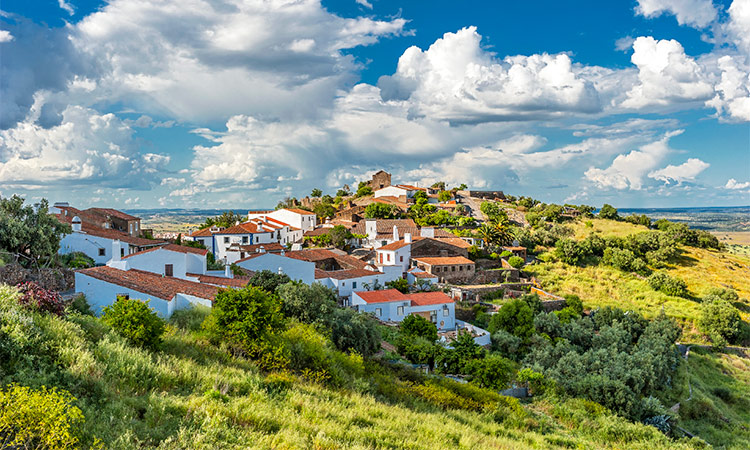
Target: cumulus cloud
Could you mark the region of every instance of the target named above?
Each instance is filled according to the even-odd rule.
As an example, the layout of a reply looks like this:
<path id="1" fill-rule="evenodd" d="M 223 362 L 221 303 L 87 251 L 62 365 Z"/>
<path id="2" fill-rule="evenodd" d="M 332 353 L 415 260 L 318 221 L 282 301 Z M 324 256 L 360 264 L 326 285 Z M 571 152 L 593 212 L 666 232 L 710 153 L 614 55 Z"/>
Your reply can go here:
<path id="1" fill-rule="evenodd" d="M 719 82 L 715 87 L 716 95 L 711 99 L 706 101 L 706 105 L 716 109 L 717 115 L 725 118 L 730 121 L 750 121 L 750 66 L 741 62 L 739 58 L 728 55 L 720 57 L 718 61 L 718 66 L 721 71 L 721 77 Z"/>
<path id="2" fill-rule="evenodd" d="M 623 107 L 636 109 L 654 105 L 667 106 L 676 103 L 695 101 L 704 101 L 710 98 L 714 91 L 703 70 L 692 58 L 686 55 L 681 44 L 675 40 L 657 40 L 652 37 L 642 37 L 637 38 L 633 45 L 634 52 L 630 60 L 637 66 L 639 83 L 627 93 L 627 99 L 621 103 Z"/>
<path id="3" fill-rule="evenodd" d="M 0 43 L 11 42 L 14 38 L 14 37 L 9 31 L 5 30 L 0 30 Z"/>
<path id="4" fill-rule="evenodd" d="M 367 0 L 355 0 L 357 4 L 359 4 L 369 9 L 373 9 L 373 5 Z"/>
<path id="5" fill-rule="evenodd" d="M 677 166 L 673 165 L 669 165 L 661 169 L 653 171 L 648 174 L 648 177 L 658 180 L 663 181 L 668 184 L 674 182 L 681 184 L 686 181 L 693 181 L 697 175 L 698 175 L 711 165 L 697 158 L 690 158 L 682 164 Z"/>
<path id="6" fill-rule="evenodd" d="M 76 12 L 74 8 L 68 1 L 64 0 L 58 0 L 59 7 L 65 11 L 70 15 L 72 15 Z"/>
<path id="7" fill-rule="evenodd" d="M 683 132 L 683 129 L 667 133 L 660 139 L 641 146 L 639 149 L 618 155 L 613 161 L 610 166 L 604 169 L 592 167 L 585 172 L 585 179 L 591 182 L 599 188 L 613 188 L 619 190 L 629 189 L 634 190 L 640 190 L 643 186 L 643 177 L 655 168 L 665 157 L 670 151 L 668 144 L 670 138 Z"/>
<path id="8" fill-rule="evenodd" d="M 733 178 L 730 178 L 724 187 L 725 189 L 734 190 L 739 190 L 746 189 L 750 188 L 750 181 L 746 182 L 739 182 Z"/>
<path id="9" fill-rule="evenodd" d="M 481 37 L 475 27 L 466 27 L 455 33 L 446 33 L 425 51 L 412 46 L 400 57 L 396 73 L 392 76 L 381 77 L 378 83 L 384 100 L 410 100 L 414 114 L 457 123 L 476 123 L 494 121 L 508 121 L 551 117 L 566 112 L 595 112 L 601 109 L 600 99 L 593 83 L 580 77 L 569 56 L 565 54 L 538 54 L 527 56 L 508 56 L 501 60 L 481 48 Z"/>
<path id="10" fill-rule="evenodd" d="M 654 18 L 666 13 L 674 15 L 680 25 L 687 25 L 701 28 L 705 27 L 715 20 L 717 16 L 717 11 L 711 0 L 638 0 L 638 4 L 635 11 L 647 18 Z"/>
<path id="11" fill-rule="evenodd" d="M 169 162 L 169 156 L 153 153 L 139 153 L 132 130 L 113 114 L 99 114 L 93 110 L 77 106 L 68 106 L 62 113 L 61 124 L 46 129 L 35 121 L 40 102 L 38 100 L 29 117 L 12 128 L 0 131 L 0 183 L 5 183 L 24 186 L 51 185 L 80 186 L 94 184 L 109 187 L 122 187 L 134 189 L 149 189 Z"/>

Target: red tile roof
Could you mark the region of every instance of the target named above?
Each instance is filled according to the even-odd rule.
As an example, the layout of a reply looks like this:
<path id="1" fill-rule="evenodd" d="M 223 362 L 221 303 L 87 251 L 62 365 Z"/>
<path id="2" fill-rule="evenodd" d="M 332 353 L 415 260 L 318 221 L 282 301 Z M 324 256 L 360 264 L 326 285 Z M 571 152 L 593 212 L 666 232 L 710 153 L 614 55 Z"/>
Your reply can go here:
<path id="1" fill-rule="evenodd" d="M 390 251 L 397 250 L 411 244 L 411 242 L 408 243 L 403 240 L 396 241 L 392 243 L 380 247 L 378 250 L 385 250 Z"/>
<path id="2" fill-rule="evenodd" d="M 322 261 L 328 259 L 334 259 L 341 266 L 350 269 L 363 269 L 368 265 L 367 263 L 349 255 L 343 255 L 324 249 L 303 249 L 305 250 L 287 252 L 286 256 L 296 259 L 313 262 Z"/>
<path id="3" fill-rule="evenodd" d="M 369 270 L 365 269 L 349 269 L 333 271 L 324 271 L 316 268 L 315 275 L 315 279 L 326 278 L 330 278 L 334 279 L 341 280 L 365 277 L 370 276 L 383 275 L 383 273 Z"/>
<path id="4" fill-rule="evenodd" d="M 97 226 L 85 221 L 81 222 L 81 230 L 86 234 L 112 240 L 119 240 L 138 247 L 160 246 L 167 243 L 164 241 L 147 239 L 145 238 L 134 237 L 126 233 L 121 231 Z M 70 224 L 75 216 L 79 216 L 79 214 L 75 214 L 66 216 L 62 214 L 57 214 L 55 215 L 61 222 Z M 75 208 L 66 208 L 70 210 Z"/>
<path id="5" fill-rule="evenodd" d="M 131 221 L 140 220 L 140 218 L 136 217 L 115 209 L 109 208 L 94 208 L 90 208 L 85 211 L 91 212 L 95 214 L 104 215 L 108 215 L 122 220 Z"/>
<path id="6" fill-rule="evenodd" d="M 163 246 L 149 249 L 127 255 L 121 259 L 126 259 L 135 256 L 143 255 L 142 254 L 159 250 L 165 250 L 180 253 L 188 253 L 201 255 L 205 255 L 208 253 L 208 249 L 203 249 L 185 246 L 174 244 L 168 244 Z"/>
<path id="7" fill-rule="evenodd" d="M 426 272 L 416 268 L 411 270 L 408 272 L 417 278 L 437 278 L 437 276 L 430 274 Z"/>
<path id="8" fill-rule="evenodd" d="M 214 232 L 210 231 L 212 227 L 205 227 L 190 234 L 189 236 L 192 237 L 210 237 L 212 236 Z"/>
<path id="9" fill-rule="evenodd" d="M 222 234 L 220 235 L 229 234 L 247 234 L 258 233 L 257 225 L 253 223 L 249 222 L 245 222 L 225 229 L 220 231 L 214 234 Z M 271 232 L 268 229 L 267 232 Z"/>
<path id="10" fill-rule="evenodd" d="M 399 184 L 394 186 L 396 187 L 409 190 L 414 190 L 427 191 L 427 188 L 414 186 L 412 185 Z"/>
<path id="11" fill-rule="evenodd" d="M 461 256 L 456 256 L 454 257 L 424 257 L 412 258 L 415 260 L 432 266 L 439 265 L 447 265 L 468 264 L 475 265 L 474 261 Z"/>
<path id="12" fill-rule="evenodd" d="M 418 235 L 418 228 L 415 222 L 411 219 L 376 219 L 376 232 L 379 234 L 389 234 L 391 237 L 393 233 L 393 226 L 396 226 L 401 236 L 406 232 L 410 232 L 414 236 Z M 352 232 L 356 234 L 366 234 L 366 220 L 362 220 L 353 227 Z"/>
<path id="13" fill-rule="evenodd" d="M 249 282 L 250 278 L 248 277 L 240 277 L 228 278 L 224 277 L 207 275 L 199 274 L 193 274 L 189 273 L 186 275 L 198 278 L 200 283 L 212 285 L 217 286 L 236 287 L 241 288 L 246 286 Z"/>
<path id="14" fill-rule="evenodd" d="M 149 272 L 133 269 L 125 271 L 106 266 L 78 270 L 79 273 L 110 283 L 138 291 L 170 302 L 178 294 L 184 294 L 211 300 L 213 301 L 218 290 L 218 287 L 171 277 L 165 277 Z"/>
<path id="15" fill-rule="evenodd" d="M 297 208 L 282 208 L 285 210 L 299 214 L 304 215 L 315 215 L 315 213 L 313 212 Z"/>
<path id="16" fill-rule="evenodd" d="M 234 244 L 229 247 L 230 251 L 241 251 L 247 253 L 261 253 L 258 251 L 262 248 L 265 252 L 272 253 L 279 253 L 287 248 L 279 243 L 265 243 L 263 244 L 241 245 Z"/>
<path id="17" fill-rule="evenodd" d="M 422 306 L 438 304 L 454 303 L 454 300 L 444 293 L 438 291 L 434 292 L 428 292 L 412 293 L 407 296 L 412 300 L 412 304 L 418 306 Z"/>
<path id="18" fill-rule="evenodd" d="M 408 301 L 411 299 L 396 289 L 385 289 L 387 290 L 364 291 L 355 293 L 367 303 L 378 303 L 400 301 Z"/>

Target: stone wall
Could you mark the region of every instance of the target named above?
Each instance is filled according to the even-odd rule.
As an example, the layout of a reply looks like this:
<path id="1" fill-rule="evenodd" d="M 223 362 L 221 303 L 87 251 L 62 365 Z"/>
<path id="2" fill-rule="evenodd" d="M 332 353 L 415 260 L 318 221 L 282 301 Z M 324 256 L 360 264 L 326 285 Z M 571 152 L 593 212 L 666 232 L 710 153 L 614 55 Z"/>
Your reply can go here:
<path id="1" fill-rule="evenodd" d="M 0 268 L 0 284 L 16 285 L 23 282 L 34 282 L 38 284 L 43 288 L 60 292 L 69 290 L 74 287 L 74 273 L 69 269 L 42 268 L 40 269 L 27 269 L 16 263 L 11 263 Z"/>
<path id="2" fill-rule="evenodd" d="M 520 273 L 518 269 L 514 269 L 509 269 L 481 270 L 476 271 L 475 275 L 468 284 L 483 284 L 507 282 L 516 282 L 520 280 Z"/>

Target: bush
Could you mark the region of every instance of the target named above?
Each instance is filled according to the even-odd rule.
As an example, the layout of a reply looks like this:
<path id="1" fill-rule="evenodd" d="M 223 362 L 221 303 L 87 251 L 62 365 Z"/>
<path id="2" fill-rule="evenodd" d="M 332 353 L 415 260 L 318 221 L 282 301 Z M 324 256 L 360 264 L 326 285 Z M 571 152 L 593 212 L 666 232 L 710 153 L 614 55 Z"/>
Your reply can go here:
<path id="1" fill-rule="evenodd" d="M 19 303 L 26 307 L 29 307 L 44 313 L 48 313 L 63 317 L 65 313 L 65 303 L 58 293 L 41 287 L 35 283 L 31 282 L 25 282 L 18 285 L 17 287 L 21 295 L 19 299 Z"/>
<path id="2" fill-rule="evenodd" d="M 522 339 L 504 330 L 499 330 L 491 335 L 492 349 L 506 357 L 514 359 L 517 357 L 517 353 L 522 344 Z"/>
<path id="3" fill-rule="evenodd" d="M 152 349 L 156 349 L 161 342 L 161 338 L 165 330 L 165 323 L 148 305 L 149 301 L 144 301 L 120 297 L 110 306 L 104 307 L 102 321 L 111 327 L 119 334 L 125 338 L 133 345 Z"/>
<path id="4" fill-rule="evenodd" d="M 555 245 L 555 256 L 565 263 L 571 265 L 576 265 L 585 255 L 581 247 L 574 239 L 565 238 L 557 241 Z"/>
<path id="5" fill-rule="evenodd" d="M 409 286 L 408 281 L 404 278 L 399 278 L 385 283 L 385 286 L 390 289 L 395 289 L 405 294 L 409 294 Z"/>
<path id="6" fill-rule="evenodd" d="M 707 293 L 706 297 L 711 296 L 715 296 L 721 298 L 721 299 L 731 303 L 739 300 L 739 296 L 738 296 L 737 292 L 732 289 L 724 288 L 711 288 Z"/>
<path id="7" fill-rule="evenodd" d="M 520 257 L 516 256 L 512 256 L 507 260 L 509 265 L 512 267 L 516 269 L 520 269 L 525 263 L 524 259 Z"/>
<path id="8" fill-rule="evenodd" d="M 94 267 L 95 261 L 90 257 L 84 253 L 80 252 L 72 252 L 64 255 L 60 255 L 60 261 L 65 267 L 75 269 L 89 268 Z"/>
<path id="9" fill-rule="evenodd" d="M 437 348 L 433 341 L 415 335 L 401 334 L 397 339 L 397 350 L 402 356 L 412 363 L 417 364 L 426 364 L 433 368 L 435 359 Z"/>
<path id="10" fill-rule="evenodd" d="M 43 387 L 37 390 L 21 386 L 9 386 L 5 389 L 0 389 L 0 441 L 2 448 L 15 449 L 80 449 L 81 428 L 84 421 L 83 412 L 72 403 L 76 400 L 69 392 Z"/>
<path id="11" fill-rule="evenodd" d="M 608 204 L 604 204 L 600 210 L 598 214 L 600 218 L 605 219 L 615 220 L 619 219 L 618 210 Z"/>
<path id="12" fill-rule="evenodd" d="M 742 320 L 739 311 L 727 301 L 715 296 L 707 296 L 701 306 L 701 313 L 698 323 L 700 330 L 709 335 L 713 333 L 720 336 L 730 342 L 734 342 L 736 338 L 740 338 Z"/>
<path id="13" fill-rule="evenodd" d="M 369 357 L 380 350 L 381 337 L 377 327 L 377 321 L 369 314 L 355 311 L 348 308 L 336 308 L 330 318 L 327 324 L 331 331 L 331 339 L 338 349 L 349 352 L 355 352 L 365 357 Z"/>
<path id="14" fill-rule="evenodd" d="M 90 306 L 84 294 L 78 294 L 72 301 L 69 306 L 70 310 L 77 312 L 84 315 L 94 316 L 94 314 L 90 307 Z"/>
<path id="15" fill-rule="evenodd" d="M 469 361 L 466 366 L 466 371 L 471 377 L 471 382 L 485 388 L 489 388 L 498 390 L 506 388 L 515 373 L 515 366 L 513 362 L 499 355 L 489 355 L 484 358 Z"/>
<path id="16" fill-rule="evenodd" d="M 519 299 L 515 299 L 503 305 L 499 311 L 493 315 L 488 328 L 491 334 L 499 330 L 504 330 L 522 339 L 530 337 L 533 332 L 533 318 L 534 314 L 531 307 L 524 301 Z"/>
<path id="17" fill-rule="evenodd" d="M 336 304 L 337 298 L 335 291 L 319 283 L 313 283 L 311 286 L 300 281 L 294 281 L 279 286 L 276 290 L 276 292 L 282 301 L 281 309 L 285 316 L 295 318 L 305 323 L 325 323 L 329 320 L 333 310 L 337 308 Z"/>
<path id="18" fill-rule="evenodd" d="M 275 273 L 269 270 L 263 270 L 255 273 L 249 280 L 249 285 L 257 287 L 271 294 L 275 292 L 278 287 L 291 281 L 291 279 L 285 274 L 281 274 Z"/>
<path id="19" fill-rule="evenodd" d="M 169 322 L 178 328 L 188 331 L 198 331 L 201 329 L 201 325 L 205 320 L 208 315 L 210 315 L 211 309 L 205 306 L 199 305 L 194 305 L 189 308 L 177 310 L 172 315 L 169 320 Z"/>
<path id="20" fill-rule="evenodd" d="M 648 274 L 649 270 L 644 260 L 636 256 L 631 250 L 625 249 L 621 249 L 614 247 L 609 247 L 604 250 L 602 261 L 605 264 L 610 265 L 626 272 L 635 272 L 644 275 Z"/>
<path id="21" fill-rule="evenodd" d="M 651 288 L 671 296 L 684 297 L 688 297 L 687 285 L 683 280 L 672 277 L 662 272 L 658 272 L 651 275 L 647 280 Z"/>
<path id="22" fill-rule="evenodd" d="M 415 314 L 410 314 L 401 322 L 400 329 L 402 334 L 409 336 L 421 337 L 431 342 L 435 342 L 437 339 L 437 329 L 435 325 L 423 317 Z"/>

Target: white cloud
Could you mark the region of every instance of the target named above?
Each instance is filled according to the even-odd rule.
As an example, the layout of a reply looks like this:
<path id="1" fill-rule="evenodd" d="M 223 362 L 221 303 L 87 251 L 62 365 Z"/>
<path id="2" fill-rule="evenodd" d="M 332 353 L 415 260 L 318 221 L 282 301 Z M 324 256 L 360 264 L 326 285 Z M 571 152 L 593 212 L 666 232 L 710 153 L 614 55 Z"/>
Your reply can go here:
<path id="1" fill-rule="evenodd" d="M 58 0 L 59 7 L 65 11 L 70 15 L 72 16 L 75 12 L 74 8 L 68 1 L 64 0 Z"/>
<path id="2" fill-rule="evenodd" d="M 652 18 L 657 17 L 664 13 L 669 13 L 675 16 L 679 24 L 692 26 L 700 28 L 704 28 L 716 19 L 717 15 L 717 11 L 711 0 L 638 0 L 638 5 L 635 11 L 647 18 Z"/>
<path id="3" fill-rule="evenodd" d="M 681 44 L 675 40 L 657 40 L 652 37 L 645 37 L 641 36 L 636 39 L 633 45 L 634 52 L 630 59 L 638 68 L 638 77 L 639 83 L 627 93 L 627 99 L 621 103 L 624 108 L 641 108 L 654 105 L 667 106 L 677 103 L 695 101 L 705 101 L 713 95 L 713 89 L 701 67 L 690 57 L 686 55 Z"/>
<path id="4" fill-rule="evenodd" d="M 602 169 L 591 167 L 585 173 L 585 179 L 590 181 L 600 188 L 613 188 L 619 190 L 629 189 L 634 190 L 640 190 L 643 185 L 643 177 L 657 166 L 670 151 L 668 144 L 669 138 L 682 133 L 683 129 L 667 133 L 660 139 L 642 146 L 638 149 L 618 155 L 609 167 Z"/>
<path id="5" fill-rule="evenodd" d="M 663 181 L 668 184 L 673 181 L 679 184 L 683 183 L 685 181 L 693 181 L 697 175 L 698 175 L 711 165 L 697 158 L 690 158 L 682 164 L 677 166 L 669 165 L 661 169 L 653 171 L 648 174 L 648 177 Z"/>
<path id="6" fill-rule="evenodd" d="M 739 190 L 746 189 L 750 188 L 750 181 L 746 182 L 739 182 L 733 178 L 730 178 L 724 187 L 725 189 L 734 190 Z"/>
<path id="7" fill-rule="evenodd" d="M 73 31 L 73 42 L 99 69 L 99 87 L 91 101 L 121 101 L 148 111 L 189 121 L 224 120 L 233 115 L 253 115 L 287 120 L 324 114 L 338 90 L 351 84 L 359 64 L 343 50 L 376 43 L 381 38 L 404 33 L 405 19 L 397 18 L 381 21 L 365 17 L 343 18 L 329 12 L 316 0 L 274 0 L 259 2 L 232 0 L 221 2 L 170 0 L 147 2 L 136 0 L 114 0 L 78 23 Z"/>
<path id="8" fill-rule="evenodd" d="M 473 26 L 451 33 L 446 33 L 425 51 L 415 47 L 408 48 L 400 58 L 396 74 L 381 78 L 378 84 L 385 100 L 410 100 L 414 114 L 457 123 L 472 123 L 523 120 L 559 116 L 564 112 L 598 112 L 601 108 L 600 99 L 593 83 L 580 77 L 569 56 L 565 54 L 538 54 L 527 56 L 508 56 L 501 60 L 481 48 L 481 37 Z"/>
<path id="9" fill-rule="evenodd" d="M 14 38 L 14 37 L 9 31 L 5 30 L 0 30 L 0 43 L 11 42 Z"/>
<path id="10" fill-rule="evenodd" d="M 139 154 L 131 129 L 113 114 L 99 114 L 93 110 L 77 106 L 68 106 L 62 113 L 62 123 L 45 129 L 36 122 L 37 116 L 33 114 L 12 128 L 0 131 L 0 183 L 34 186 L 41 183 L 51 185 L 83 186 L 95 183 L 102 186 L 147 189 L 159 178 L 159 173 L 169 161 L 169 156 L 151 153 Z M 41 102 L 39 98 L 32 112 L 38 112 Z"/>
<path id="11" fill-rule="evenodd" d="M 706 101 L 706 105 L 715 108 L 718 116 L 723 117 L 730 121 L 750 121 L 750 66 L 742 63 L 738 57 L 726 55 L 718 59 L 718 66 L 721 71 L 721 77 L 719 82 L 715 87 L 716 95 L 711 99 Z"/>
<path id="12" fill-rule="evenodd" d="M 743 50 L 746 57 L 750 52 L 750 0 L 734 0 L 728 10 L 729 19 L 725 26 L 725 31 L 729 34 L 730 38 L 738 48 Z"/>
<path id="13" fill-rule="evenodd" d="M 373 5 L 367 0 L 355 0 L 357 4 L 359 4 L 369 9 L 373 9 Z"/>
<path id="14" fill-rule="evenodd" d="M 619 51 L 625 52 L 630 51 L 635 41 L 634 37 L 629 36 L 625 36 L 620 38 L 615 41 L 615 49 Z"/>

